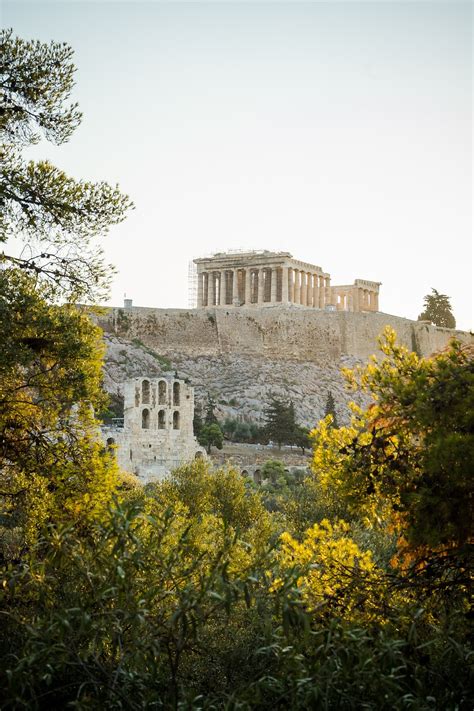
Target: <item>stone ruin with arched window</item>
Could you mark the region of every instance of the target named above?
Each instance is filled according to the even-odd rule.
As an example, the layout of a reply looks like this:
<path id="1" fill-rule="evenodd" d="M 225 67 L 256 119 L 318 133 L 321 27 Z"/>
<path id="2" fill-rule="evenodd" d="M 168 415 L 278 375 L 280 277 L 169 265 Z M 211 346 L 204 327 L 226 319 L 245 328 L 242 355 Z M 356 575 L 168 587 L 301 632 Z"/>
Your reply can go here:
<path id="1" fill-rule="evenodd" d="M 171 470 L 198 457 L 205 456 L 205 451 L 199 445 L 193 433 L 194 399 L 194 389 L 182 380 L 173 377 L 164 376 L 152 378 L 142 377 L 127 381 L 123 384 L 124 398 L 124 423 L 103 427 L 103 437 L 107 447 L 115 449 L 119 466 L 124 470 L 135 474 L 144 482 L 160 480 L 166 477 Z"/>

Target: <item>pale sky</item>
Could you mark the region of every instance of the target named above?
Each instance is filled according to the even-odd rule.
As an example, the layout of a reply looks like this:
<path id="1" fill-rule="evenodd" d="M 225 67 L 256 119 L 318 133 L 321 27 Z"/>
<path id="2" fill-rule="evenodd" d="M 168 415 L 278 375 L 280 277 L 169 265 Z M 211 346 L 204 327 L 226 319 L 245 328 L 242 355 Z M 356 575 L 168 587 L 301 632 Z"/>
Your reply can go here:
<path id="1" fill-rule="evenodd" d="M 117 182 L 137 205 L 125 224 L 112 228 L 104 243 L 107 259 L 118 267 L 109 303 L 121 305 L 125 291 L 137 306 L 188 307 L 188 261 L 215 251 L 240 248 L 284 250 L 331 273 L 333 285 L 351 283 L 355 277 L 381 281 L 380 310 L 415 319 L 431 286 L 450 296 L 459 328 L 472 328 L 472 7 L 470 2 L 356 2 L 130 2 L 30 2 L 2 0 L 2 24 L 25 38 L 65 41 L 73 47 L 78 70 L 74 96 L 84 114 L 83 123 L 68 144 L 56 148 L 44 142 L 30 152 L 33 158 L 47 158 L 76 178 Z"/>

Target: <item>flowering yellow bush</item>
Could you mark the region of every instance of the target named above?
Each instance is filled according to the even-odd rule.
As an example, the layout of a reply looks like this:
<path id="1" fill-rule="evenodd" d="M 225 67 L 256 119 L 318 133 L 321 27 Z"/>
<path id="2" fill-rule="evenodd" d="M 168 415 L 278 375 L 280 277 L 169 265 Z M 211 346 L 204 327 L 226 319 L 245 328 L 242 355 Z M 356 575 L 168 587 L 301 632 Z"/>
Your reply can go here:
<path id="1" fill-rule="evenodd" d="M 358 546 L 348 535 L 350 525 L 340 520 L 333 523 L 325 519 L 307 530 L 301 543 L 285 532 L 281 537 L 280 562 L 282 569 L 301 568 L 301 575 L 298 580 L 303 599 L 309 611 L 317 615 L 334 614 L 343 616 L 346 621 L 354 621 L 382 619 L 380 602 L 383 597 L 379 574 L 370 551 L 364 552 Z"/>

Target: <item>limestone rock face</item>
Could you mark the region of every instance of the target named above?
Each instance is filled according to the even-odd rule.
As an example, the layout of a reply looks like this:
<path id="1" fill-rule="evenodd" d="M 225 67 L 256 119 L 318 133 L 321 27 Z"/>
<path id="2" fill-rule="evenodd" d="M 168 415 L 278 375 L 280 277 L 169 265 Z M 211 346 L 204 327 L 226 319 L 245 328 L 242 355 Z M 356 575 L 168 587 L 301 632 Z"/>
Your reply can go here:
<path id="1" fill-rule="evenodd" d="M 263 411 L 271 394 L 294 403 L 297 419 L 302 424 L 312 428 L 324 414 L 328 391 L 332 392 L 336 405 L 336 410 L 341 423 L 348 421 L 348 402 L 355 399 L 360 405 L 367 400 L 360 395 L 346 392 L 340 367 L 352 367 L 362 360 L 347 356 L 340 357 L 337 362 L 321 365 L 311 362 L 304 362 L 238 355 L 204 356 L 192 357 L 175 355 L 169 366 L 154 356 L 151 349 L 115 336 L 106 335 L 107 351 L 105 370 L 105 386 L 108 392 L 123 395 L 123 383 L 130 378 L 146 376 L 155 377 L 166 373 L 168 367 L 177 372 L 180 379 L 187 379 L 194 388 L 196 403 L 204 404 L 209 393 L 215 398 L 217 405 L 217 414 L 223 418 L 227 417 L 238 418 L 245 421 L 263 422 Z"/>
<path id="2" fill-rule="evenodd" d="M 174 371 L 194 387 L 196 403 L 203 402 L 210 393 L 218 404 L 218 414 L 258 422 L 262 421 L 264 408 L 271 393 L 293 402 L 299 423 L 312 427 L 323 416 L 329 390 L 333 395 L 340 424 L 346 423 L 349 417 L 348 404 L 351 400 L 363 405 L 368 401 L 363 395 L 346 391 L 340 369 L 366 362 L 370 355 L 377 352 L 377 338 L 388 324 L 396 330 L 399 341 L 422 356 L 426 356 L 446 346 L 450 338 L 455 337 L 466 343 L 474 343 L 472 334 L 440 328 L 431 325 L 381 313 L 360 313 L 330 312 L 291 306 L 281 307 L 226 309 L 158 309 L 134 307 L 125 309 L 112 309 L 98 321 L 104 330 L 108 349 L 105 370 L 105 385 L 108 392 L 121 393 L 121 384 L 130 377 L 155 376 Z"/>

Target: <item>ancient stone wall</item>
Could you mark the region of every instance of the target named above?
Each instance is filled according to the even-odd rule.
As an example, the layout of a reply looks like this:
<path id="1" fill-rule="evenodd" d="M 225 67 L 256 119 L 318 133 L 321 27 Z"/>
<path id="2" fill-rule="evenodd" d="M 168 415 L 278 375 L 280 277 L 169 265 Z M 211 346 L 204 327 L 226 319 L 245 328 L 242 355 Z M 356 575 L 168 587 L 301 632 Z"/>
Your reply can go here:
<path id="1" fill-rule="evenodd" d="M 105 332 L 132 340 L 136 338 L 162 355 L 183 357 L 216 356 L 237 354 L 249 357 L 264 357 L 275 360 L 309 361 L 321 365 L 337 362 L 345 355 L 364 360 L 377 350 L 377 339 L 387 324 L 396 330 L 399 341 L 423 357 L 445 347 L 451 338 L 455 337 L 464 342 L 474 343 L 474 335 L 464 332 L 441 328 L 429 324 L 382 313 L 354 313 L 276 306 L 264 309 L 244 308 L 227 310 L 220 308 L 191 310 L 132 307 L 127 309 L 112 308 L 99 321 Z"/>
<path id="2" fill-rule="evenodd" d="M 474 342 L 472 334 L 440 328 L 381 313 L 353 313 L 317 311 L 298 307 L 268 307 L 264 309 L 229 309 L 169 310 L 134 307 L 126 309 L 111 309 L 100 321 L 106 332 L 107 353 L 105 369 L 105 386 L 111 394 L 123 394 L 122 382 L 130 378 L 152 376 L 178 371 L 180 378 L 187 378 L 195 388 L 197 402 L 204 406 L 209 393 L 218 403 L 218 416 L 222 422 L 226 417 L 263 424 L 265 407 L 272 394 L 291 400 L 294 404 L 298 422 L 312 428 L 324 414 L 329 392 L 334 397 L 339 424 L 347 424 L 350 416 L 348 405 L 351 400 L 364 407 L 370 400 L 362 393 L 349 392 L 340 371 L 366 361 L 377 349 L 377 338 L 387 324 L 395 329 L 402 343 L 424 357 L 445 347 L 451 337 L 455 336 L 463 342 Z"/>
<path id="3" fill-rule="evenodd" d="M 124 420 L 122 425 L 105 426 L 101 429 L 106 446 L 114 446 L 119 466 L 126 471 L 136 474 L 143 482 L 164 479 L 171 470 L 199 456 L 205 456 L 205 452 L 199 445 L 193 434 L 194 390 L 182 380 L 164 376 L 157 378 L 152 378 L 145 376 L 122 382 L 122 390 L 124 397 Z"/>

